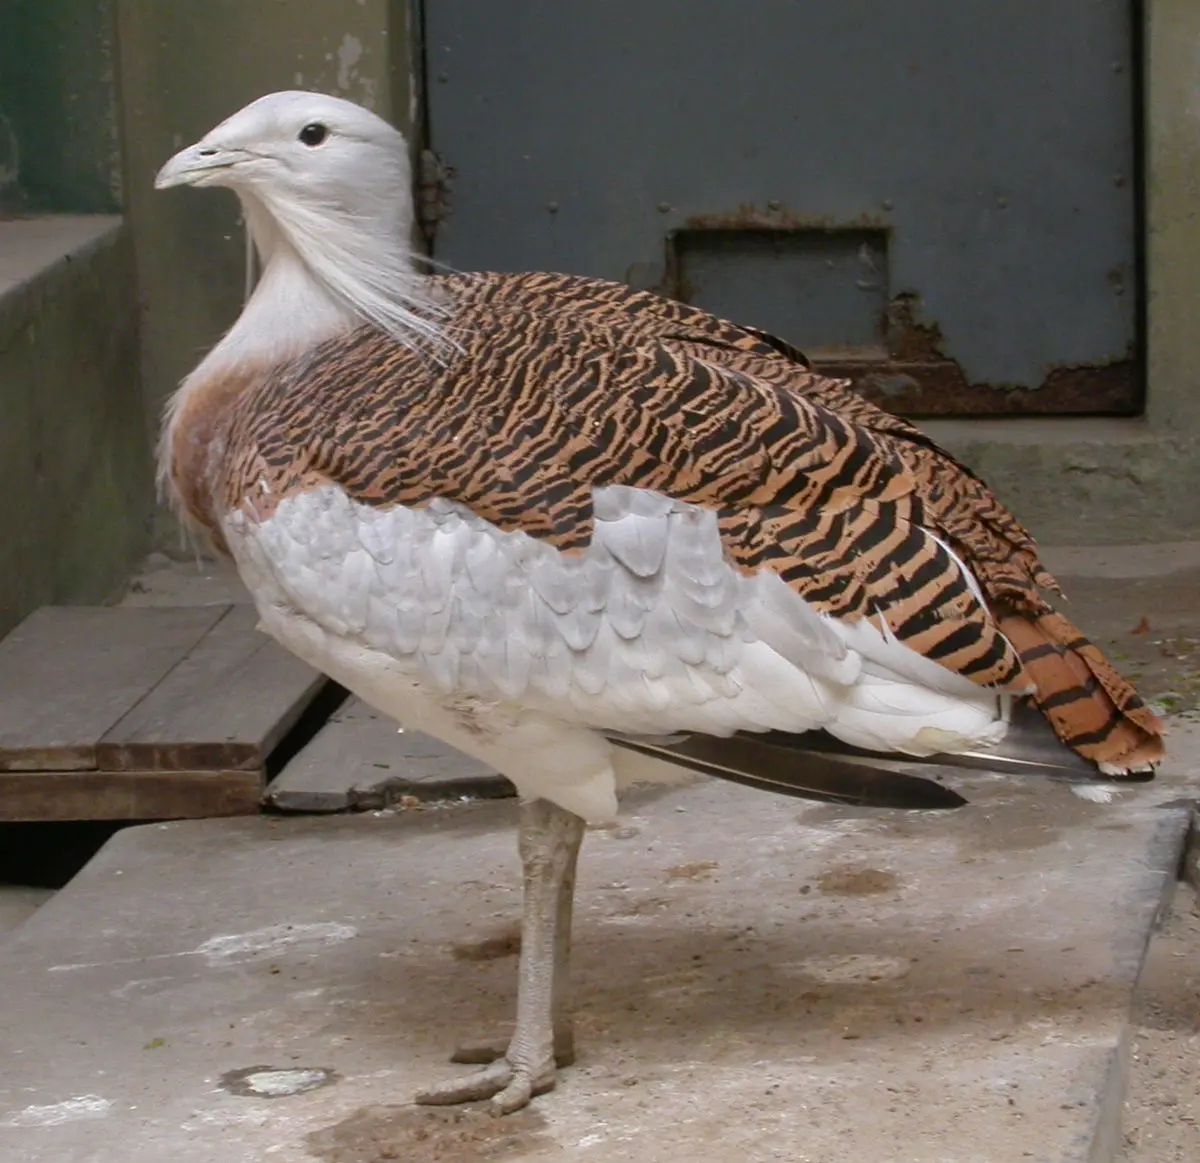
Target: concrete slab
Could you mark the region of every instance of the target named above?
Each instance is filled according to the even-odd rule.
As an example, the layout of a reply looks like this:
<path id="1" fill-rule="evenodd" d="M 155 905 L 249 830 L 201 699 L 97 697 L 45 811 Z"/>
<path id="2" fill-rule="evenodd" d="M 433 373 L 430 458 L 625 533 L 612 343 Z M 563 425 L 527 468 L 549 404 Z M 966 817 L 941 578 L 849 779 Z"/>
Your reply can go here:
<path id="1" fill-rule="evenodd" d="M 493 769 L 413 728 L 399 729 L 394 721 L 353 696 L 334 714 L 309 743 L 288 762 L 267 788 L 264 802 L 282 811 L 311 812 L 381 809 L 410 801 L 438 801 L 460 798 L 501 798 L 516 795 L 512 784 Z"/>
<path id="2" fill-rule="evenodd" d="M 1068 599 L 1063 606 L 1064 613 L 1075 621 L 1161 711 L 1179 720 L 1200 721 L 1200 547 L 1193 542 L 1170 545 L 1147 545 L 1116 550 L 1102 548 L 1048 551 L 1046 561 L 1060 579 Z"/>
<path id="3" fill-rule="evenodd" d="M 975 802 L 956 813 L 913 816 L 805 804 L 709 782 L 631 798 L 621 826 L 592 832 L 585 846 L 575 942 L 581 1061 L 530 1111 L 505 1121 L 407 1106 L 417 1086 L 456 1070 L 444 1061 L 454 1041 L 491 1032 L 511 1018 L 515 980 L 511 935 L 520 902 L 511 801 L 350 817 L 189 822 L 122 831 L 77 879 L 0 946 L 0 996 L 22 999 L 6 1012 L 0 1091 L 0 1156 L 11 1163 L 220 1163 L 475 1160 L 651 1163 L 761 1161 L 952 1163 L 1103 1163 L 1115 1154 L 1132 987 L 1150 930 L 1175 876 L 1195 785 L 1171 773 L 1107 806 L 1086 803 L 1059 786 L 976 778 L 959 785 Z M 1200 768 L 1200 730 L 1177 731 L 1174 773 Z"/>
<path id="4" fill-rule="evenodd" d="M 81 259 L 121 227 L 121 218 L 116 215 L 77 215 L 55 214 L 24 218 L 10 219 L 0 222 L 0 296 L 31 284 L 49 268 Z"/>
<path id="5" fill-rule="evenodd" d="M 1179 883 L 1168 919 L 1150 943 L 1137 990 L 1130 1078 L 1123 1119 L 1125 1147 L 1120 1163 L 1194 1163 L 1200 1155 L 1200 1089 L 1195 1078 L 1200 1057 L 1200 896 L 1190 884 Z"/>

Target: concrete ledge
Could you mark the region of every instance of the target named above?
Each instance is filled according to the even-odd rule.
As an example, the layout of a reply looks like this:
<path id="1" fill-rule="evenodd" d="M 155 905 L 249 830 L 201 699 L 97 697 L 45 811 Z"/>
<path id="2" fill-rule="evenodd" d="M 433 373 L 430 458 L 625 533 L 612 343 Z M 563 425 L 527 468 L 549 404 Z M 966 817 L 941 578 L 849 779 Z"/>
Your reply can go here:
<path id="1" fill-rule="evenodd" d="M 620 826 L 592 829 L 584 849 L 574 936 L 579 1061 L 531 1112 L 500 1122 L 468 1114 L 464 1125 L 407 1105 L 416 1087 L 457 1072 L 444 1059 L 454 1042 L 502 1028 L 511 1019 L 516 970 L 512 929 L 520 908 L 512 803 L 316 819 L 200 821 L 129 829 L 117 835 L 72 883 L 0 945 L 0 988 L 12 1001 L 0 1090 L 0 1155 L 12 1163 L 209 1163 L 219 1160 L 473 1159 L 725 1163 L 730 1159 L 929 1163 L 1113 1163 L 1128 1054 L 1131 998 L 1146 944 L 1174 880 L 1187 830 L 1198 734 L 1181 725 L 1172 770 L 1107 806 L 1085 803 L 1058 786 L 977 777 L 958 784 L 972 803 L 954 813 L 873 812 L 791 801 L 708 782 L 628 796 Z M 249 1090 L 238 1081 L 267 1069 L 301 1080 L 295 1089 Z"/>
<path id="2" fill-rule="evenodd" d="M 1061 418 L 926 421 L 920 427 L 983 477 L 1040 542 L 1066 545 L 1188 540 L 1200 537 L 1200 441 L 1189 428 L 1172 435 L 1146 419 Z"/>
<path id="3" fill-rule="evenodd" d="M 50 215 L 0 222 L 0 303 L 5 311 L 26 301 L 21 299 L 8 300 L 10 293 L 31 290 L 38 281 L 73 262 L 84 261 L 99 248 L 113 241 L 121 231 L 123 219 L 115 215 Z"/>
<path id="4" fill-rule="evenodd" d="M 145 548 L 152 491 L 149 453 L 141 404 L 137 335 L 138 309 L 132 250 L 124 221 L 114 216 L 47 216 L 0 223 L 0 445 L 0 492 L 8 500 L 0 520 L 0 635 L 38 604 L 99 601 L 116 589 Z"/>

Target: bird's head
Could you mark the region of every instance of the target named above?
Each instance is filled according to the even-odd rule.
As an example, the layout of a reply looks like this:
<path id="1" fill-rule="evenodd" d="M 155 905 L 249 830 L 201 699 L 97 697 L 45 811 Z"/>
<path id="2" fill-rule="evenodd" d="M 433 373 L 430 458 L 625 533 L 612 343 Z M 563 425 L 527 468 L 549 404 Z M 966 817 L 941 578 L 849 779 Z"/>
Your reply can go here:
<path id="1" fill-rule="evenodd" d="M 413 205 L 408 147 L 403 135 L 377 115 L 349 101 L 318 93 L 286 90 L 266 95 L 243 108 L 166 162 L 154 181 L 159 190 L 180 185 L 228 187 L 239 195 L 253 239 L 268 269 L 275 256 L 294 256 L 305 271 L 356 316 L 383 329 L 408 346 L 418 337 L 436 338 L 440 308 L 414 267 L 410 238 Z"/>
<path id="2" fill-rule="evenodd" d="M 351 102 L 319 93 L 286 90 L 261 97 L 220 123 L 196 143 L 178 152 L 160 169 L 154 185 L 160 189 L 181 185 L 222 186 L 259 198 L 270 208 L 284 201 L 305 204 L 332 216 L 342 214 L 366 221 L 395 216 L 398 208 L 411 207 L 408 149 L 404 136 L 376 114 Z"/>

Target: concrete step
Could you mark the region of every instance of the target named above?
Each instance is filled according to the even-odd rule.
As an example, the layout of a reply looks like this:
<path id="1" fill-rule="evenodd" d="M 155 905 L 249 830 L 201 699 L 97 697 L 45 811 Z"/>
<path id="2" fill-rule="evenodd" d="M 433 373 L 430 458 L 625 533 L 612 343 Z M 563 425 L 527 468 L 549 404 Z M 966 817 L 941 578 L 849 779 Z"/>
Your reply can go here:
<path id="1" fill-rule="evenodd" d="M 528 1112 L 500 1122 L 408 1106 L 416 1087 L 459 1070 L 445 1061 L 455 1041 L 494 1032 L 512 1019 L 519 884 L 511 801 L 323 818 L 209 820 L 124 830 L 66 889 L 0 945 L 0 996 L 6 997 L 5 1067 L 0 1074 L 0 1157 L 12 1163 L 209 1163 L 466 1159 L 724 1163 L 728 1160 L 1107 1163 L 1117 1151 L 1133 989 L 1145 946 L 1179 866 L 1200 759 L 1200 729 L 1184 726 L 1172 738 L 1176 757 L 1166 775 L 1106 806 L 1084 802 L 1058 786 L 979 777 L 956 784 L 973 802 L 953 814 L 908 815 L 811 805 L 710 782 L 631 796 L 621 826 L 592 830 L 582 858 L 575 955 L 580 1061 Z"/>
<path id="2" fill-rule="evenodd" d="M 0 940 L 17 928 L 27 920 L 44 904 L 55 895 L 55 890 L 51 889 L 19 885 L 0 884 Z"/>

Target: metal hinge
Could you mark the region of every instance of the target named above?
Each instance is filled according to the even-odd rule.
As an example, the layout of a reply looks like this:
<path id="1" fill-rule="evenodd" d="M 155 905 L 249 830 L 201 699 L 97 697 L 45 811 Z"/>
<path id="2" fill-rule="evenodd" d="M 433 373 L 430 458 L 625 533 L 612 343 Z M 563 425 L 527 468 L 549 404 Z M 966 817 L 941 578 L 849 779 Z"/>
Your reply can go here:
<path id="1" fill-rule="evenodd" d="M 416 212 L 417 222 L 426 239 L 431 242 L 435 237 L 441 222 L 449 211 L 449 194 L 452 171 L 435 152 L 429 149 L 422 149 L 418 158 Z"/>

